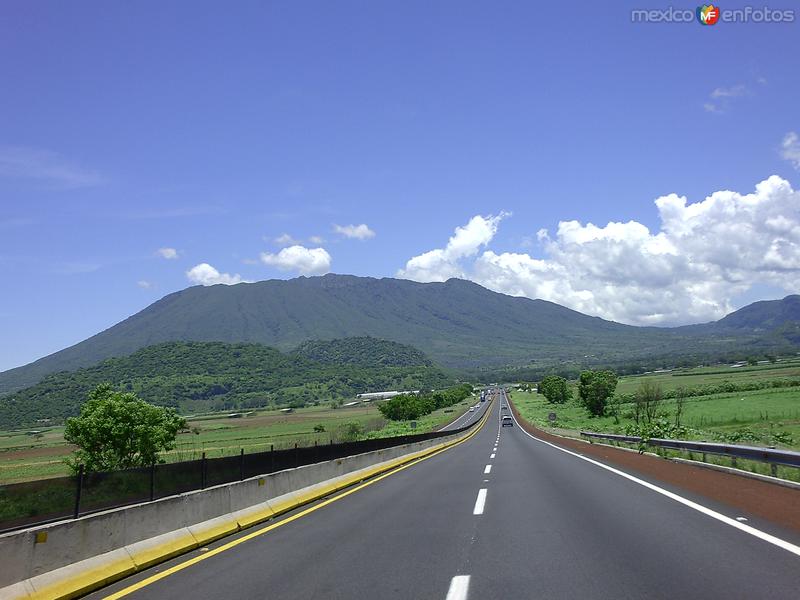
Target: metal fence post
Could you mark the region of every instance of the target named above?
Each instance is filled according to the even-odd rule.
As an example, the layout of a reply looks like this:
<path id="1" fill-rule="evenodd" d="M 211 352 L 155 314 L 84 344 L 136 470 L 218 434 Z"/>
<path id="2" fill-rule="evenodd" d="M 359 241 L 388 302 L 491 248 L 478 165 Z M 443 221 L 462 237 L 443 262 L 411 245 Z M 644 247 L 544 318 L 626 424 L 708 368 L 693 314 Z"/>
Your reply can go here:
<path id="1" fill-rule="evenodd" d="M 152 463 L 150 467 L 150 501 L 153 501 L 155 498 L 155 474 L 156 464 Z"/>
<path id="2" fill-rule="evenodd" d="M 74 518 L 78 518 L 80 511 L 80 504 L 82 492 L 83 483 L 84 475 L 84 465 L 80 464 L 77 476 L 76 494 L 75 497 L 74 514 Z"/>
<path id="3" fill-rule="evenodd" d="M 241 482 L 244 478 L 244 449 L 242 448 L 241 447 L 240 451 L 239 470 L 240 480 Z"/>
<path id="4" fill-rule="evenodd" d="M 205 489 L 206 483 L 206 454 L 207 453 L 203 452 L 201 462 L 201 489 Z"/>
<path id="5" fill-rule="evenodd" d="M 314 442 L 314 461 L 315 463 L 319 461 L 318 454 L 318 444 L 316 439 Z"/>
<path id="6" fill-rule="evenodd" d="M 275 468 L 274 467 L 274 444 L 271 444 L 270 451 L 270 472 L 274 472 Z"/>
<path id="7" fill-rule="evenodd" d="M 294 446 L 295 466 L 296 469 L 299 465 L 299 458 L 298 443 L 296 442 Z"/>

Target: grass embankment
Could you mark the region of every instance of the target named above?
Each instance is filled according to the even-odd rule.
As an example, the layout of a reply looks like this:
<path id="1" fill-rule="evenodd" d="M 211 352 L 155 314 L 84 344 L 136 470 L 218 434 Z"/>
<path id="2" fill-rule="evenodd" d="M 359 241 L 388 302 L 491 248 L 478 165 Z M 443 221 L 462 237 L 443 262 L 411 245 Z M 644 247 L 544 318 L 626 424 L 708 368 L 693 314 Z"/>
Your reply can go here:
<path id="1" fill-rule="evenodd" d="M 188 418 L 189 431 L 178 435 L 178 442 L 175 449 L 162 456 L 168 463 L 197 459 L 204 453 L 209 458 L 238 454 L 242 448 L 248 453 L 291 447 L 296 443 L 301 446 L 341 441 L 346 437 L 347 424 L 358 423 L 364 432 L 358 439 L 395 436 L 432 431 L 445 425 L 467 410 L 470 404 L 468 400 L 456 406 L 436 411 L 417 421 L 416 430 L 407 422 L 387 422 L 373 404 L 345 408 L 313 407 L 298 409 L 291 413 L 261 410 L 248 413 L 243 417 L 229 418 L 228 413 L 198 415 Z M 67 475 L 68 470 L 63 460 L 74 450 L 63 438 L 64 427 L 38 428 L 36 435 L 25 431 L 0 431 L 0 484 L 4 484 Z M 324 431 L 315 431 L 315 427 L 321 427 Z"/>
<path id="2" fill-rule="evenodd" d="M 686 398 L 680 422 L 686 429 L 683 439 L 775 447 L 800 451 L 800 387 L 789 387 L 709 394 Z M 563 405 L 549 404 L 542 395 L 518 391 L 512 391 L 512 401 L 523 416 L 534 425 L 565 435 L 576 436 L 580 430 L 625 434 L 627 425 L 633 424 L 633 404 L 620 404 L 617 420 L 612 416 L 592 417 L 577 403 L 577 386 L 572 382 L 573 401 Z M 735 384 L 767 381 L 800 379 L 800 363 L 794 362 L 752 367 L 711 367 L 658 373 L 620 378 L 617 394 L 634 394 L 642 379 L 650 379 L 659 383 L 665 391 L 681 387 L 694 388 L 731 382 Z M 676 403 L 674 399 L 663 400 L 660 410 L 661 416 L 671 423 L 675 423 Z M 769 474 L 771 467 L 762 463 L 739 460 L 736 467 Z M 788 467 L 779 467 L 779 476 L 800 481 L 800 470 Z M 708 455 L 707 461 L 730 466 L 730 459 Z M 553 411 L 558 416 L 554 423 L 549 422 L 547 415 Z M 670 455 L 688 457 L 688 453 L 670 453 Z"/>

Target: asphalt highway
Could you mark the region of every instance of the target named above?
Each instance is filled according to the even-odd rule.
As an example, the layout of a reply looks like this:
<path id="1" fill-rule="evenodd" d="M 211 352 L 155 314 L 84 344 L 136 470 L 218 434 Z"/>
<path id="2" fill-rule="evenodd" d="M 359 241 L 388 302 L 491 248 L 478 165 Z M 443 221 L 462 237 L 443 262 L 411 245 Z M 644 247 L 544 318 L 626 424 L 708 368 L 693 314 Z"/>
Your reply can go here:
<path id="1" fill-rule="evenodd" d="M 482 416 L 484 411 L 489 404 L 485 402 L 477 405 L 478 409 L 471 412 L 470 410 L 465 411 L 463 415 L 460 416 L 440 429 L 439 431 L 445 431 L 458 429 L 466 426 L 478 420 Z"/>
<path id="2" fill-rule="evenodd" d="M 500 427 L 502 395 L 466 418 L 479 418 L 484 409 L 490 411 L 485 425 L 470 440 L 398 471 L 314 510 L 297 513 L 244 532 L 209 547 L 212 552 L 194 552 L 98 591 L 89 597 L 226 599 L 397 599 L 474 600 L 542 598 L 643 599 L 800 598 L 800 536 L 749 516 L 626 473 L 616 472 L 587 458 L 531 437 L 518 426 Z"/>

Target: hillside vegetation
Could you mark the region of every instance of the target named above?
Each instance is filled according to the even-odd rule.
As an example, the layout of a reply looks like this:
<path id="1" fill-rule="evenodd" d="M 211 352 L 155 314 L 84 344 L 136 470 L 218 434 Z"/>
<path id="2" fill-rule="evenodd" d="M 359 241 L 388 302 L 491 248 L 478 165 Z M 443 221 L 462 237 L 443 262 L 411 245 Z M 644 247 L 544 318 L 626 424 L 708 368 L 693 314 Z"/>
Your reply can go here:
<path id="1" fill-rule="evenodd" d="M 500 294 L 470 282 L 454 279 L 441 283 L 424 283 L 388 278 L 380 279 L 331 274 L 324 276 L 189 288 L 166 296 L 140 312 L 87 340 L 30 364 L 0 374 L 0 394 L 33 385 L 50 373 L 87 367 L 114 356 L 126 356 L 144 347 L 171 341 L 257 343 L 288 351 L 307 341 L 369 336 L 414 346 L 441 365 L 462 370 L 505 367 L 543 369 L 553 365 L 638 365 L 663 359 L 666 365 L 681 359 L 695 365 L 706 359 L 729 358 L 733 355 L 795 352 L 800 338 L 800 304 L 795 297 L 756 306 L 738 317 L 736 312 L 717 323 L 679 328 L 634 327 L 591 317 L 550 302 Z M 315 359 L 342 358 L 328 349 L 315 347 Z M 526 374 L 507 372 L 510 379 L 529 378 Z"/>
<path id="2" fill-rule="evenodd" d="M 292 354 L 314 361 L 330 365 L 355 365 L 374 368 L 393 367 L 433 366 L 432 362 L 425 354 L 413 347 L 395 342 L 367 337 L 353 337 L 342 340 L 320 341 L 316 340 L 303 343 L 294 350 Z"/>
<path id="3" fill-rule="evenodd" d="M 391 342 L 367 338 L 356 338 L 317 343 L 305 343 L 296 352 L 286 353 L 258 344 L 230 344 L 219 342 L 169 342 L 146 347 L 128 356 L 108 359 L 92 367 L 50 375 L 36 385 L 0 398 L 0 428 L 30 425 L 41 419 L 49 419 L 58 422 L 77 413 L 88 392 L 100 383 L 108 382 L 118 389 L 134 392 L 143 399 L 154 404 L 174 407 L 184 413 L 218 410 L 230 410 L 279 405 L 301 406 L 309 403 L 353 398 L 357 393 L 388 389 L 428 389 L 442 387 L 452 382 L 451 378 L 417 350 Z"/>

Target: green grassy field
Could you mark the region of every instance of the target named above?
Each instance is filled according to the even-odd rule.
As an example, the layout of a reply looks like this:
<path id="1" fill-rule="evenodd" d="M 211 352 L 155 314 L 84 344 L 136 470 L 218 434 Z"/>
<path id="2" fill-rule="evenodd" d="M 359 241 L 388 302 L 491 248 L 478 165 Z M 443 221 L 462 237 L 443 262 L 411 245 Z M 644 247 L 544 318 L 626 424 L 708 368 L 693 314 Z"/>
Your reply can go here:
<path id="1" fill-rule="evenodd" d="M 686 398 L 680 422 L 687 429 L 683 439 L 722 442 L 800 450 L 800 387 L 790 387 L 710 394 Z M 626 433 L 626 426 L 633 423 L 633 404 L 621 403 L 617 416 L 591 417 L 577 402 L 577 385 L 572 381 L 573 401 L 563 405 L 551 404 L 540 394 L 518 391 L 512 391 L 512 401 L 523 416 L 535 425 L 563 435 L 576 436 L 580 430 L 621 434 Z M 788 361 L 773 365 L 733 368 L 722 366 L 664 372 L 620 378 L 617 388 L 619 394 L 633 394 L 643 380 L 648 379 L 659 383 L 665 391 L 682 386 L 688 388 L 732 382 L 737 384 L 745 382 L 800 379 L 800 361 Z M 663 400 L 659 411 L 661 417 L 671 423 L 675 422 L 676 404 L 674 400 Z M 769 466 L 762 463 L 739 461 L 739 466 L 760 473 L 769 473 Z M 780 467 L 780 477 L 800 480 L 798 469 Z M 707 456 L 707 461 L 730 466 L 731 462 L 728 458 Z M 556 414 L 556 422 L 550 422 L 548 416 L 551 412 Z M 681 455 L 670 451 L 670 455 Z"/>
<path id="2" fill-rule="evenodd" d="M 785 378 L 800 378 L 800 360 L 785 360 L 774 364 L 740 367 L 720 366 L 700 367 L 692 369 L 678 369 L 667 372 L 658 372 L 621 378 L 617 387 L 617 393 L 635 393 L 641 379 L 649 379 L 659 383 L 665 391 L 681 387 L 693 387 L 701 385 L 713 385 L 722 383 L 726 381 L 743 382 L 760 381 Z"/>
<path id="3" fill-rule="evenodd" d="M 681 421 L 688 429 L 687 439 L 714 441 L 722 435 L 726 436 L 747 430 L 753 434 L 753 439 L 742 440 L 739 444 L 772 445 L 800 450 L 800 388 L 787 389 L 774 389 L 711 395 L 687 399 Z M 590 417 L 585 410 L 574 401 L 563 405 L 552 405 L 538 394 L 514 391 L 511 399 L 524 417 L 536 425 L 575 432 L 581 430 L 614 433 L 625 433 L 625 426 L 633 421 L 627 415 L 631 408 L 623 403 L 618 424 L 612 416 Z M 664 401 L 662 411 L 665 417 L 674 421 L 675 401 Z M 775 434 L 787 433 L 793 441 L 786 443 L 775 439 Z M 555 412 L 557 416 L 556 422 L 552 424 L 547 420 L 549 412 Z"/>
<path id="4" fill-rule="evenodd" d="M 208 458 L 238 454 L 242 448 L 248 453 L 291 447 L 296 443 L 302 446 L 340 441 L 344 434 L 344 427 L 349 423 L 359 423 L 364 431 L 362 438 L 393 436 L 433 431 L 448 423 L 467 410 L 470 399 L 459 405 L 437 411 L 419 420 L 413 431 L 409 423 L 387 423 L 373 404 L 345 408 L 313 407 L 298 409 L 291 413 L 276 411 L 254 411 L 238 419 L 218 414 L 197 415 L 188 418 L 189 432 L 179 434 L 175 449 L 162 456 L 168 463 L 201 458 L 204 452 Z M 38 428 L 37 433 L 22 431 L 0 431 L 0 484 L 61 476 L 69 473 L 64 461 L 74 449 L 63 438 L 63 427 Z M 321 426 L 325 431 L 314 432 L 315 426 Z"/>

